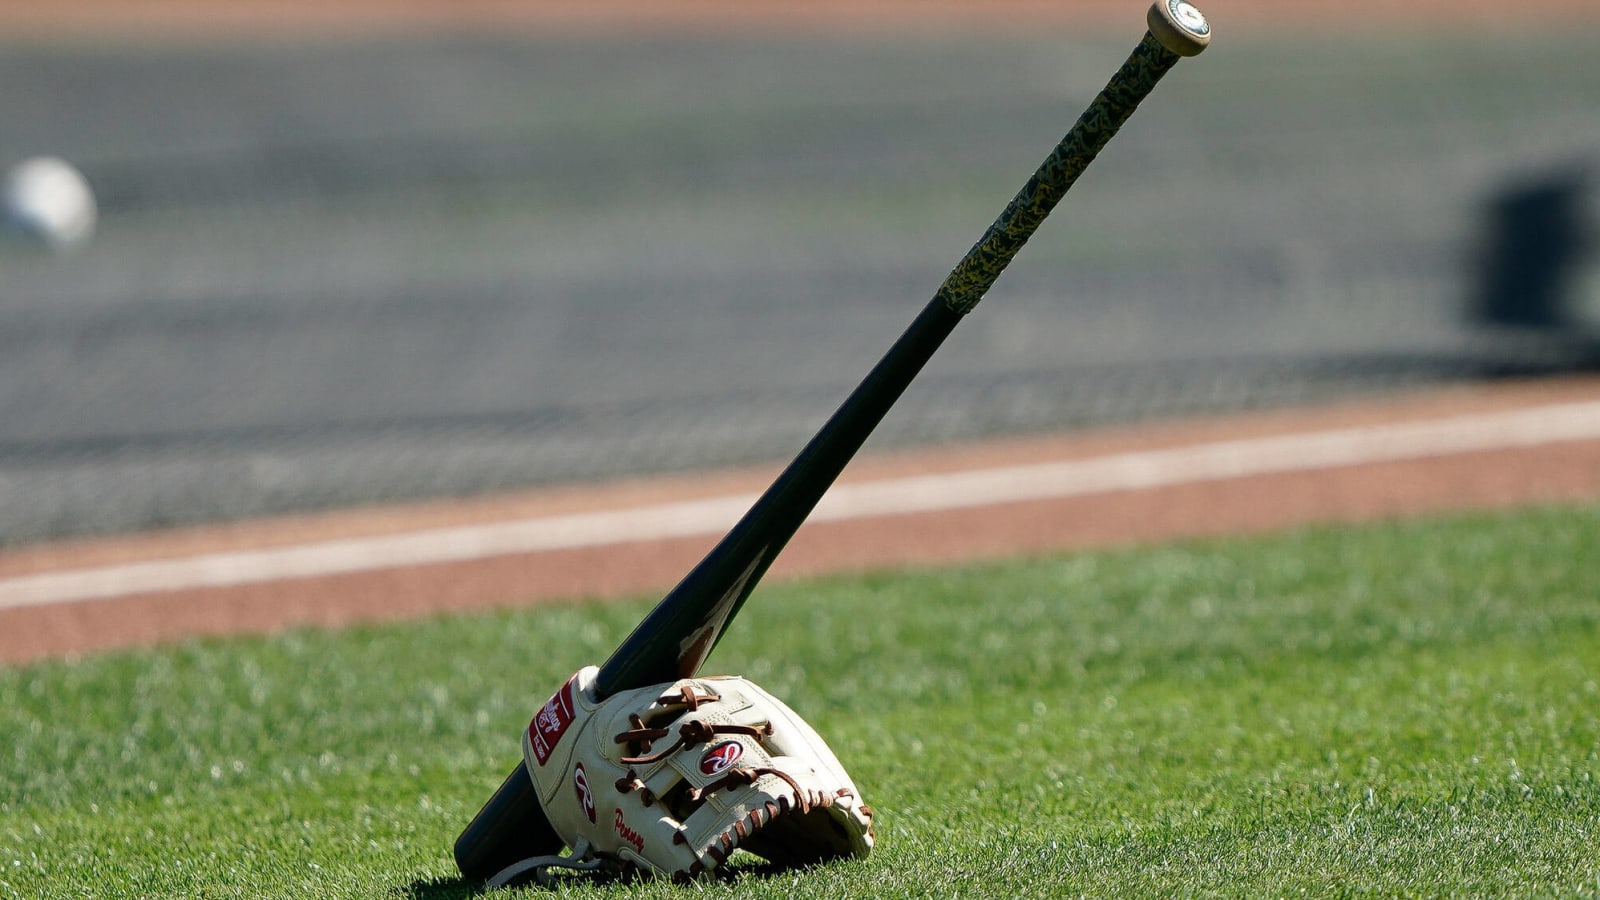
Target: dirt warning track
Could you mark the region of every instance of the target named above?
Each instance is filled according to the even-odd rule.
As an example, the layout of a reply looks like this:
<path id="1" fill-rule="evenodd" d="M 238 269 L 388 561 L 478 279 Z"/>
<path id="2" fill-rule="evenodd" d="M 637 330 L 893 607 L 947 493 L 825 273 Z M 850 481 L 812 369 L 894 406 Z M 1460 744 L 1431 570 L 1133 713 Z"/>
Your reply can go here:
<path id="1" fill-rule="evenodd" d="M 1541 502 L 1600 498 L 1600 378 L 1583 378 L 1453 389 L 1312 409 L 1155 424 L 862 457 L 848 470 L 774 567 L 775 578 L 993 558 L 1138 542 Z M 661 593 L 670 587 L 733 523 L 777 471 L 774 467 L 520 493 L 497 497 L 278 519 L 105 540 L 39 545 L 0 554 L 0 661 L 12 663 L 204 635 L 269 632 L 298 626 L 330 626 L 579 598 Z"/>

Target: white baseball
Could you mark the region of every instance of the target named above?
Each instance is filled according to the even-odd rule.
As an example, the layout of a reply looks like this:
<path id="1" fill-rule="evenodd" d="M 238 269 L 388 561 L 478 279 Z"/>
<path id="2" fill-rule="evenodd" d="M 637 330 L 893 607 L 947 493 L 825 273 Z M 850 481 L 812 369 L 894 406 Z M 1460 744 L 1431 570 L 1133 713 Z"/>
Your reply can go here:
<path id="1" fill-rule="evenodd" d="M 0 206 L 7 231 L 25 240 L 57 250 L 66 250 L 82 245 L 93 233 L 97 218 L 97 206 L 89 183 L 77 168 L 59 157 L 39 156 L 17 163 L 6 174 Z"/>

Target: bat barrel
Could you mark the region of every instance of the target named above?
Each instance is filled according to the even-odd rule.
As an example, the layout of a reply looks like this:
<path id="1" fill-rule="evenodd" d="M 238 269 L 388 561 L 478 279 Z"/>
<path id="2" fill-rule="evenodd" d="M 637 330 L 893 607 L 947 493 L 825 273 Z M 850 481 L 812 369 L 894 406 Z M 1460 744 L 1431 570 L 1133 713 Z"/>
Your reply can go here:
<path id="1" fill-rule="evenodd" d="M 596 693 L 602 697 L 624 690 L 693 675 L 763 574 L 895 402 L 962 317 L 942 304 L 930 302 L 855 390 L 737 524 L 642 621 L 597 672 Z"/>
<path id="2" fill-rule="evenodd" d="M 454 855 L 458 868 L 464 877 L 478 881 L 486 880 L 510 865 L 532 856 L 553 854 L 561 850 L 565 843 L 555 832 L 541 806 L 526 767 L 519 764 L 459 836 L 454 845 Z"/>

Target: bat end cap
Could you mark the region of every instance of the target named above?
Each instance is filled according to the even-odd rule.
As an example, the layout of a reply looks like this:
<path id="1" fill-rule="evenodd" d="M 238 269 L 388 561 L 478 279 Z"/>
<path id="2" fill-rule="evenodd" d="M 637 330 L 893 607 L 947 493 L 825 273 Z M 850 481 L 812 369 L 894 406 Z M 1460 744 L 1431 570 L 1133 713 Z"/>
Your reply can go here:
<path id="1" fill-rule="evenodd" d="M 1186 0 L 1155 0 L 1147 14 L 1147 24 L 1152 35 L 1166 48 L 1179 56 L 1190 57 L 1198 55 L 1210 44 L 1211 28 L 1207 19 L 1201 11 Z"/>

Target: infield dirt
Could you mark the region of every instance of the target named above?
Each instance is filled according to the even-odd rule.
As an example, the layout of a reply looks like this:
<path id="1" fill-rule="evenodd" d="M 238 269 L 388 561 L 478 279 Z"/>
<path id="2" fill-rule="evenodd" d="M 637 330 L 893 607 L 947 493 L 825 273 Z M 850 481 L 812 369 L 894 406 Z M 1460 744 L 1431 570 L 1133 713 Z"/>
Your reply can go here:
<path id="1" fill-rule="evenodd" d="M 811 522 L 805 525 L 772 571 L 777 578 L 995 558 L 1176 538 L 1255 532 L 1301 525 L 1600 498 L 1600 438 L 1519 443 L 1515 438 L 1493 448 L 1223 477 L 1187 479 L 1146 488 L 1119 488 L 1063 497 Z M 718 531 L 665 536 L 415 565 L 390 560 L 334 574 L 207 586 L 204 575 L 186 587 L 0 608 L 0 662 L 11 663 L 207 635 L 272 632 L 290 627 L 327 626 L 581 598 L 645 595 L 665 591 L 712 545 Z M 744 495 L 764 488 L 775 470 L 762 468 L 536 491 L 482 499 L 365 510 L 31 547 L 0 554 L 0 599 L 37 576 L 93 577 L 109 567 L 160 561 L 198 561 L 201 572 L 241 555 L 272 548 L 338 548 L 341 542 L 562 515 L 616 511 Z M 840 486 L 1067 461 L 1085 461 L 1275 437 L 1370 430 L 1402 423 L 1429 423 L 1488 413 L 1600 401 L 1600 377 L 1448 389 L 1309 409 L 1154 424 L 863 457 L 845 473 Z"/>

